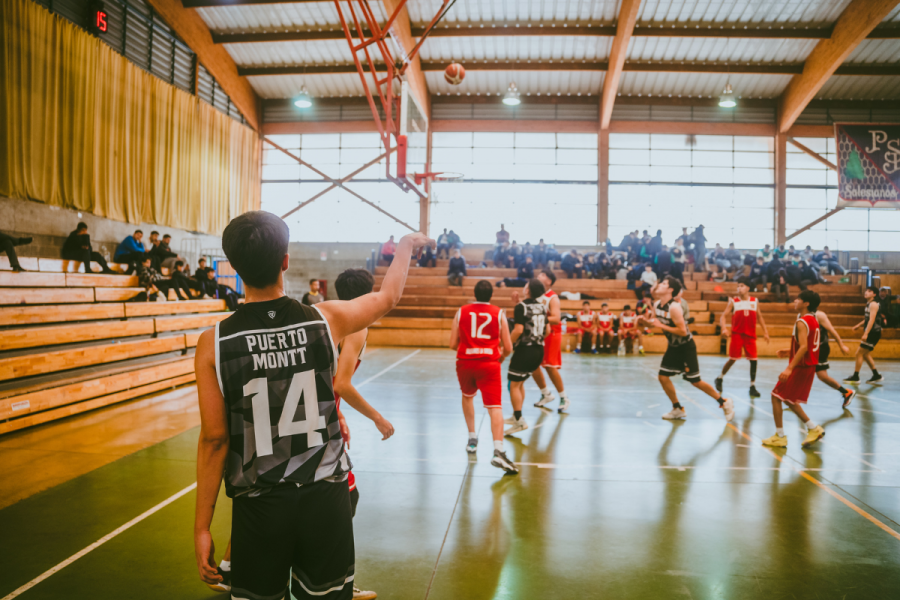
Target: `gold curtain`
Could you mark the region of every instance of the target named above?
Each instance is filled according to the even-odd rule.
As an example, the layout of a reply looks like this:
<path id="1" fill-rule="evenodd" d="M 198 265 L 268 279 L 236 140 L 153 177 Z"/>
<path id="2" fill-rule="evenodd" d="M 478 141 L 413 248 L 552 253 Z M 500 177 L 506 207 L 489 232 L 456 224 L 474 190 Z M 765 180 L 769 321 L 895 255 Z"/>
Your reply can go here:
<path id="1" fill-rule="evenodd" d="M 150 223 L 219 235 L 232 217 L 259 207 L 260 146 L 257 134 L 211 106 L 138 68 L 98 39 L 29 0 L 0 0 L 0 195 L 26 198 L 132 223 Z"/>

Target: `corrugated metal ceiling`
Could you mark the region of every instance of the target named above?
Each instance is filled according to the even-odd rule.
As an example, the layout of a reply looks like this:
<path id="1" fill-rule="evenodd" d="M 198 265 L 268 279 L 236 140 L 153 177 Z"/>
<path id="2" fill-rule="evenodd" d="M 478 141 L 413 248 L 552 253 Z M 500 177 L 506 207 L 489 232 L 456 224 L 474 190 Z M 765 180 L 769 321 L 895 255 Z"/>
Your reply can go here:
<path id="1" fill-rule="evenodd" d="M 444 80 L 443 73 L 432 72 L 426 73 L 426 81 L 431 94 L 468 95 L 504 94 L 511 81 L 515 82 L 523 97 L 530 95 L 577 95 L 598 94 L 601 90 L 605 72 L 539 71 L 496 72 L 492 71 L 474 71 L 468 73 L 463 83 L 457 86 L 449 84 Z"/>
<path id="2" fill-rule="evenodd" d="M 490 22 L 508 24 L 531 22 L 584 23 L 614 23 L 617 17 L 620 5 L 620 0 L 458 0 L 445 17 L 441 24 L 462 24 Z M 410 18 L 413 23 L 429 23 L 434 17 L 441 6 L 441 0 L 411 0 L 408 4 Z"/>
<path id="3" fill-rule="evenodd" d="M 726 22 L 747 23 L 775 22 L 816 23 L 834 23 L 851 0 L 675 0 L 642 0 L 638 16 L 638 22 L 685 22 L 722 23 Z"/>
<path id="4" fill-rule="evenodd" d="M 322 41 L 249 43 L 245 44 L 226 44 L 225 47 L 237 64 L 241 66 L 302 65 L 344 65 L 353 63 L 352 54 L 345 40 L 326 40 Z M 373 60 L 377 63 L 383 62 L 381 55 L 377 47 L 373 45 L 370 49 Z M 359 56 L 362 61 L 365 56 L 361 52 Z"/>
<path id="5" fill-rule="evenodd" d="M 657 61 L 757 62 L 798 63 L 804 61 L 819 40 L 811 39 L 763 39 L 741 38 L 678 38 L 656 37 L 633 37 L 629 45 L 628 60 Z"/>
<path id="6" fill-rule="evenodd" d="M 333 74 L 258 76 L 247 77 L 253 88 L 263 99 L 289 98 L 299 94 L 304 84 L 308 91 L 314 98 L 333 97 L 347 97 L 360 96 L 364 94 L 362 84 L 357 73 Z"/>
<path id="7" fill-rule="evenodd" d="M 605 37 L 568 36 L 551 37 L 449 37 L 429 39 L 422 47 L 421 55 L 424 60 L 464 61 L 471 60 L 607 60 L 613 38 Z"/>
<path id="8" fill-rule="evenodd" d="M 863 40 L 854 50 L 850 55 L 845 62 L 850 63 L 896 63 L 900 58 L 900 40 L 882 40 L 875 39 L 871 40 Z"/>
<path id="9" fill-rule="evenodd" d="M 816 99 L 872 100 L 895 100 L 900 99 L 900 77 L 845 76 L 832 76 L 816 95 Z"/>
<path id="10" fill-rule="evenodd" d="M 309 2 L 296 4 L 287 3 L 277 4 L 263 4 L 228 6 L 195 9 L 213 32 L 231 31 L 232 32 L 304 30 L 340 30 L 340 21 L 334 4 L 330 2 Z M 387 19 L 381 2 L 371 2 L 370 6 L 381 24 Z"/>
<path id="11" fill-rule="evenodd" d="M 707 97 L 716 97 L 721 93 L 727 83 L 731 83 L 736 95 L 745 98 L 773 98 L 779 95 L 791 79 L 791 75 L 772 75 L 684 73 L 624 72 L 620 81 L 619 94 L 625 96 L 636 96 Z"/>

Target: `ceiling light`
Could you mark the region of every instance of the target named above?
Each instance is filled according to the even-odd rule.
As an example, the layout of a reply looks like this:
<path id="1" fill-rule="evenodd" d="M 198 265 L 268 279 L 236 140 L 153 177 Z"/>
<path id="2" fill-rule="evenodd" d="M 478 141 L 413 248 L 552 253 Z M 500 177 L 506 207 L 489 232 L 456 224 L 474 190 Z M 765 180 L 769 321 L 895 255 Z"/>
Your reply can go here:
<path id="1" fill-rule="evenodd" d="M 305 108 L 310 108 L 312 105 L 312 100 L 304 85 L 304 87 L 301 90 L 300 94 L 294 99 L 293 104 L 297 107 L 302 109 Z"/>
<path id="2" fill-rule="evenodd" d="M 719 98 L 719 106 L 726 108 L 732 108 L 736 106 L 736 98 L 733 91 L 730 83 L 728 83 Z"/>
<path id="3" fill-rule="evenodd" d="M 517 88 L 515 82 L 511 82 L 507 91 L 504 96 L 502 101 L 505 105 L 512 106 L 518 106 L 521 102 L 520 97 L 520 93 Z"/>

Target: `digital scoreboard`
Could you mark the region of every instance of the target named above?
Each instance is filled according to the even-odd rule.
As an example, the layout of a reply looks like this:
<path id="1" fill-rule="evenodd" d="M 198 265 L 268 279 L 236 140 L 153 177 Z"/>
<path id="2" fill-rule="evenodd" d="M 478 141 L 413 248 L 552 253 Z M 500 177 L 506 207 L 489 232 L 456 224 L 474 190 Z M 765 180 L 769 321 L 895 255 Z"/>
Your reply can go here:
<path id="1" fill-rule="evenodd" d="M 88 28 L 92 33 L 99 34 L 106 33 L 108 30 L 108 14 L 105 9 L 105 5 L 101 2 L 95 2 L 88 5 Z"/>

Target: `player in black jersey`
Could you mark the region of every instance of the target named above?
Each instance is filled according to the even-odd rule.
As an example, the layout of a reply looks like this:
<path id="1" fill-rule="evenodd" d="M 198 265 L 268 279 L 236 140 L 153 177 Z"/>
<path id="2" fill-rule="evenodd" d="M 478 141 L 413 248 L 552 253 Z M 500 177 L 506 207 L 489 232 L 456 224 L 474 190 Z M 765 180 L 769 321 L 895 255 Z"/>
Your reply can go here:
<path id="1" fill-rule="evenodd" d="M 828 375 L 830 350 L 829 335 L 833 336 L 842 354 L 846 354 L 850 351 L 832 324 L 824 311 L 819 310 L 814 313 L 819 324 L 820 334 L 819 361 L 815 368 L 815 372 L 818 379 L 830 387 L 840 392 L 842 399 L 842 407 L 846 409 L 851 403 L 857 392 L 845 388 Z"/>
<path id="2" fill-rule="evenodd" d="M 673 410 L 661 417 L 667 420 L 686 419 L 686 412 L 678 400 L 675 387 L 671 380 L 672 375 L 683 374 L 684 379 L 717 401 L 724 412 L 727 421 L 731 421 L 734 416 L 733 404 L 730 399 L 726 399 L 710 385 L 701 380 L 696 345 L 684 319 L 684 314 L 681 304 L 674 298 L 680 294 L 683 288 L 682 283 L 672 276 L 667 276 L 652 288 L 651 293 L 655 300 L 652 318 L 641 317 L 641 321 L 650 326 L 662 329 L 668 341 L 668 346 L 660 367 L 658 378 L 663 388 L 673 405 Z"/>
<path id="3" fill-rule="evenodd" d="M 531 279 L 528 284 L 528 298 L 514 306 L 514 326 L 511 335 L 514 350 L 508 370 L 509 390 L 514 412 L 512 417 L 505 422 L 512 426 L 503 434 L 510 435 L 525 430 L 528 426 L 522 414 L 525 393 L 524 382 L 540 367 L 544 354 L 544 338 L 551 332 L 547 316 L 547 306 L 539 300 L 545 293 L 545 285 L 539 279 Z"/>
<path id="4" fill-rule="evenodd" d="M 880 306 L 877 300 L 879 296 L 879 289 L 875 286 L 869 286 L 864 293 L 866 301 L 865 316 L 863 321 L 854 326 L 853 331 L 864 327 L 864 332 L 856 354 L 855 371 L 852 376 L 844 379 L 844 383 L 856 384 L 860 382 L 859 373 L 863 360 L 872 368 L 872 377 L 865 383 L 877 385 L 881 385 L 884 377 L 878 373 L 871 353 L 881 338 L 883 316 L 879 311 Z"/>
<path id="5" fill-rule="evenodd" d="M 209 529 L 224 474 L 226 494 L 233 499 L 232 524 L 232 597 L 237 598 L 283 598 L 288 592 L 297 599 L 351 599 L 353 594 L 354 556 L 351 509 L 347 477 L 351 465 L 345 453 L 332 384 L 337 362 L 336 346 L 346 337 L 367 327 L 399 303 L 413 251 L 433 242 L 418 232 L 402 238 L 380 291 L 348 301 L 322 302 L 310 308 L 284 295 L 284 272 L 288 267 L 289 228 L 279 217 L 259 210 L 238 216 L 226 227 L 222 241 L 224 252 L 246 286 L 246 303 L 228 318 L 200 336 L 195 359 L 201 420 L 197 465 L 197 501 L 194 531 L 195 551 L 201 579 L 209 585 L 221 582 L 214 560 L 214 546 Z"/>

